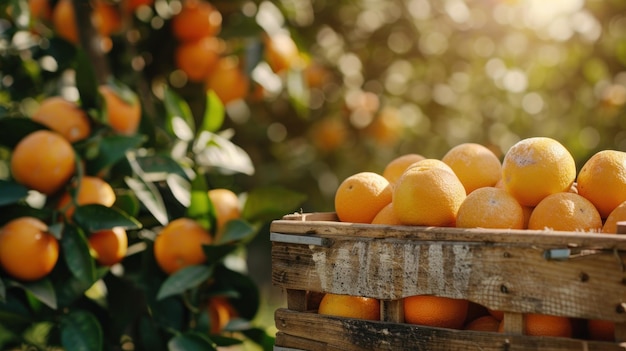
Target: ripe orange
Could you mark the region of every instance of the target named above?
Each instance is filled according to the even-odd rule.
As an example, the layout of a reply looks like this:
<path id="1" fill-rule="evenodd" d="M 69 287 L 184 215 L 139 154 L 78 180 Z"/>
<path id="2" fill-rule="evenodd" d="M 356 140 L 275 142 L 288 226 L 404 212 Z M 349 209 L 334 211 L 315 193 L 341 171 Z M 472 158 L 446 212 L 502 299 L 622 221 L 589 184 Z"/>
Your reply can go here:
<path id="1" fill-rule="evenodd" d="M 371 224 L 400 225 L 402 224 L 398 218 L 393 208 L 393 203 L 389 203 L 389 204 L 382 208 L 371 221 Z"/>
<path id="2" fill-rule="evenodd" d="M 46 126 L 62 135 L 72 143 L 87 138 L 91 132 L 91 128 L 89 119 L 86 113 L 74 102 L 69 101 L 57 96 L 45 99 L 31 117 L 33 120 Z"/>
<path id="3" fill-rule="evenodd" d="M 209 316 L 210 326 L 210 334 L 218 334 L 222 332 L 231 319 L 237 316 L 237 312 L 227 298 L 222 296 L 214 296 L 209 299 L 207 305 L 207 312 Z"/>
<path id="4" fill-rule="evenodd" d="M 104 266 L 111 266 L 122 261 L 126 254 L 128 246 L 128 240 L 126 230 L 121 227 L 114 227 L 116 228 L 98 231 L 91 234 L 88 239 L 89 245 L 94 252 L 94 256 L 97 262 Z"/>
<path id="5" fill-rule="evenodd" d="M 194 41 L 204 37 L 216 35 L 220 31 L 222 23 L 222 17 L 220 12 L 216 9 L 209 2 L 201 0 L 185 0 L 183 4 L 181 11 L 173 17 L 171 22 L 173 35 L 181 42 L 190 41 Z"/>
<path id="6" fill-rule="evenodd" d="M 45 223 L 38 219 L 33 217 L 20 217 L 7 222 L 0 230 L 0 266 L 9 274 L 17 279 L 27 281 L 34 281 L 43 278 L 51 272 L 57 262 L 59 254 L 59 246 L 57 240 L 48 232 L 48 227 Z"/>
<path id="7" fill-rule="evenodd" d="M 602 218 L 606 218 L 616 207 L 626 200 L 626 152 L 614 150 L 604 150 L 598 152 L 590 157 L 580 170 L 578 175 L 577 182 L 578 193 L 593 203 L 599 211 Z"/>
<path id="8" fill-rule="evenodd" d="M 395 184 L 397 180 L 404 172 L 408 167 L 417 162 L 425 159 L 425 157 L 419 154 L 413 153 L 404 154 L 395 158 L 388 162 L 384 169 L 382 174 L 391 184 Z"/>
<path id="9" fill-rule="evenodd" d="M 481 187 L 469 193 L 457 211 L 456 226 L 463 228 L 489 228 L 520 229 L 524 229 L 524 210 L 514 197 L 504 190 L 499 188 L 491 187 Z"/>
<path id="10" fill-rule="evenodd" d="M 381 146 L 391 146 L 397 143 L 401 138 L 405 128 L 405 125 L 397 108 L 389 107 L 384 107 L 376 114 L 370 124 L 364 130 L 366 134 L 371 137 Z"/>
<path id="11" fill-rule="evenodd" d="M 611 212 L 606 219 L 602 228 L 602 233 L 617 233 L 617 223 L 622 221 L 626 221 L 626 201 L 624 201 Z"/>
<path id="12" fill-rule="evenodd" d="M 99 34 L 105 37 L 108 37 L 112 34 L 119 32 L 122 27 L 122 18 L 116 6 L 101 0 L 96 0 L 93 5 L 92 21 Z"/>
<path id="13" fill-rule="evenodd" d="M 442 161 L 438 159 L 429 158 L 425 158 L 423 159 L 418 161 L 408 166 L 405 171 L 416 166 L 418 166 L 422 168 L 439 168 L 447 171 L 454 174 L 454 172 L 451 167 Z"/>
<path id="14" fill-rule="evenodd" d="M 239 59 L 235 56 L 227 56 L 221 58 L 217 63 L 211 74 L 210 73 L 205 83 L 205 88 L 208 90 L 213 90 L 220 99 L 225 105 L 233 101 L 246 98 L 250 87 L 250 82 L 248 78 L 241 69 L 239 65 Z"/>
<path id="15" fill-rule="evenodd" d="M 98 89 L 104 100 L 106 107 L 106 114 L 108 123 L 112 129 L 118 133 L 125 135 L 131 135 L 137 132 L 141 118 L 141 106 L 136 95 L 130 91 L 125 91 L 123 97 L 113 88 L 108 85 L 100 85 Z"/>
<path id="16" fill-rule="evenodd" d="M 154 4 L 154 0 L 123 0 L 122 4 L 122 8 L 127 12 L 125 13 L 134 13 L 139 7 L 144 6 L 151 6 Z"/>
<path id="17" fill-rule="evenodd" d="M 575 162 L 571 154 L 564 146 L 554 139 L 545 137 L 534 137 L 521 140 L 511 147 L 505 155 L 502 164 L 502 173 L 504 188 L 516 198 L 521 205 L 528 206 L 535 206 L 545 197 L 554 193 L 567 191 L 572 185 L 576 177 L 576 169 Z"/>
<path id="18" fill-rule="evenodd" d="M 588 200 L 578 194 L 567 192 L 551 194 L 543 199 L 532 211 L 529 220 L 528 229 L 541 230 L 572 231 L 595 232 L 601 231 L 602 225 L 602 221 L 598 212 L 594 205 Z"/>
<path id="19" fill-rule="evenodd" d="M 215 209 L 217 226 L 215 233 L 216 235 L 216 239 L 220 237 L 225 226 L 228 221 L 241 218 L 241 208 L 238 196 L 231 190 L 223 188 L 216 188 L 208 191 L 208 195 Z"/>
<path id="20" fill-rule="evenodd" d="M 265 58 L 270 67 L 276 74 L 287 70 L 294 66 L 302 63 L 301 60 L 299 50 L 296 44 L 288 33 L 280 32 L 274 33 L 276 34 L 264 36 L 265 52 Z"/>
<path id="21" fill-rule="evenodd" d="M 573 331 L 571 320 L 566 317 L 538 314 L 527 314 L 525 317 L 525 335 L 538 336 L 572 337 Z"/>
<path id="22" fill-rule="evenodd" d="M 29 0 L 28 2 L 30 14 L 33 19 L 37 19 L 48 20 L 50 19 L 52 13 L 52 9 L 49 0 Z"/>
<path id="23" fill-rule="evenodd" d="M 163 271 L 168 274 L 172 274 L 181 269 L 191 265 L 201 264 L 207 260 L 201 245 L 208 245 L 212 243 L 212 238 L 209 232 L 207 231 L 195 221 L 189 218 L 179 218 L 166 225 L 159 233 L 154 242 L 154 254 L 156 262 Z"/>
<path id="24" fill-rule="evenodd" d="M 490 309 L 488 308 L 487 310 L 489 314 L 495 318 L 500 321 L 504 318 L 504 313 L 503 311 Z"/>
<path id="25" fill-rule="evenodd" d="M 321 299 L 318 311 L 319 314 L 328 315 L 358 319 L 375 320 L 380 320 L 380 303 L 378 299 L 364 297 L 326 293 Z"/>
<path id="26" fill-rule="evenodd" d="M 175 49 L 174 56 L 176 66 L 185 73 L 190 81 L 195 82 L 203 82 L 213 70 L 220 58 L 220 54 L 222 50 L 221 44 L 219 39 L 215 37 L 204 37 L 197 40 L 180 43 Z"/>
<path id="27" fill-rule="evenodd" d="M 397 181 L 393 190 L 393 206 L 399 220 L 404 224 L 409 225 L 432 226 L 454 226 L 458 210 L 466 196 L 465 189 L 459 179 L 453 172 L 437 166 L 423 166 L 423 160 L 408 168 Z"/>
<path id="28" fill-rule="evenodd" d="M 11 170 L 13 178 L 19 183 L 45 194 L 50 195 L 58 191 L 70 178 L 74 174 L 75 168 L 75 153 L 70 143 L 62 136 L 56 132 L 45 130 L 40 130 L 29 134 L 20 141 L 14 149 L 11 158 Z"/>
<path id="29" fill-rule="evenodd" d="M 498 332 L 500 322 L 501 321 L 490 315 L 486 315 L 477 318 L 473 320 L 464 327 L 465 330 L 481 331 L 492 332 Z"/>
<path id="30" fill-rule="evenodd" d="M 493 187 L 502 178 L 502 169 L 500 161 L 493 151 L 480 144 L 472 143 L 463 143 L 452 148 L 445 154 L 441 160 L 450 166 L 464 186 L 466 190 L 467 194 L 469 194 L 476 189 L 483 187 Z"/>
<path id="31" fill-rule="evenodd" d="M 389 182 L 382 176 L 373 172 L 361 172 L 348 177 L 341 183 L 336 191 L 334 200 L 335 210 L 340 221 L 344 222 L 365 223 L 371 223 L 373 219 L 380 211 L 384 207 L 392 201 L 392 191 Z"/>
<path id="32" fill-rule="evenodd" d="M 329 152 L 335 150 L 345 143 L 349 133 L 349 130 L 346 124 L 342 119 L 331 117 L 326 117 L 314 122 L 309 132 L 311 140 L 317 149 L 325 152 Z"/>
<path id="33" fill-rule="evenodd" d="M 78 44 L 79 40 L 78 29 L 75 18 L 74 9 L 72 4 L 72 0 L 59 0 L 52 11 L 52 23 L 57 35 L 74 44 Z M 122 25 L 121 18 L 115 7 L 102 1 L 96 1 L 93 5 L 91 20 L 98 33 L 103 37 L 107 37 L 111 34 L 120 30 Z"/>
<path id="34" fill-rule="evenodd" d="M 468 310 L 468 300 L 462 299 L 458 299 L 429 295 L 417 295 L 404 298 L 404 310 L 405 322 L 411 324 L 457 329 L 462 329 Z"/>
<path id="35" fill-rule="evenodd" d="M 611 321 L 603 320 L 591 319 L 587 321 L 587 330 L 589 339 L 593 340 L 608 341 L 615 341 L 615 323 Z"/>
<path id="36" fill-rule="evenodd" d="M 79 184 L 77 184 L 78 190 L 76 194 L 76 203 L 72 203 L 72 198 L 69 192 L 64 193 L 58 201 L 57 208 L 65 212 L 66 218 L 71 218 L 75 210 L 75 205 L 99 204 L 105 206 L 110 207 L 116 202 L 116 195 L 110 184 L 100 178 L 92 176 L 83 176 Z"/>

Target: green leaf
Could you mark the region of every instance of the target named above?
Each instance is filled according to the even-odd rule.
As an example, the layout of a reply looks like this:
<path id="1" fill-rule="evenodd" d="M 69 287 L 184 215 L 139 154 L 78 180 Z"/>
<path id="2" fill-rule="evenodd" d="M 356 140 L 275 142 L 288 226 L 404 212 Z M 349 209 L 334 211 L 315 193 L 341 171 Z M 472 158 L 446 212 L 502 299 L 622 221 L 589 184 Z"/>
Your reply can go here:
<path id="1" fill-rule="evenodd" d="M 6 301 L 6 286 L 4 282 L 0 276 L 0 301 L 1 303 L 5 303 Z"/>
<path id="2" fill-rule="evenodd" d="M 91 60 L 86 52 L 82 49 L 77 49 L 75 67 L 76 86 L 79 92 L 82 108 L 87 109 L 98 108 L 100 105 L 99 101 L 100 97 L 98 91 L 98 83 L 96 73 Z"/>
<path id="3" fill-rule="evenodd" d="M 103 340 L 103 333 L 100 325 L 97 319 L 89 312 L 82 310 L 78 310 L 72 312 L 61 319 L 60 327 L 61 333 L 61 341 L 62 345 L 66 351 L 97 351 L 102 350 Z"/>
<path id="4" fill-rule="evenodd" d="M 91 174 L 96 174 L 111 167 L 121 160 L 125 158 L 128 151 L 138 147 L 145 141 L 145 137 L 141 135 L 126 136 L 122 135 L 113 135 L 102 138 L 98 140 L 98 148 L 97 155 L 87 162 L 87 172 Z"/>
<path id="5" fill-rule="evenodd" d="M 252 238 L 256 233 L 255 228 L 251 226 L 248 222 L 242 220 L 236 219 L 228 221 L 225 225 L 223 233 L 219 240 L 218 244 L 221 243 L 225 243 L 241 241 L 245 241 Z"/>
<path id="6" fill-rule="evenodd" d="M 231 301 L 241 318 L 252 320 L 258 311 L 260 302 L 260 294 L 256 282 L 249 276 L 230 269 L 222 265 L 217 265 L 213 276 L 215 283 L 212 289 L 223 291 L 235 291 L 240 294 L 235 297 L 231 297 Z"/>
<path id="7" fill-rule="evenodd" d="M 125 213 L 118 209 L 97 204 L 88 204 L 88 205 L 77 206 L 72 218 L 78 225 L 88 232 L 92 232 L 100 230 L 109 229 L 116 227 L 122 227 L 126 229 L 139 229 L 142 227 L 141 223 L 134 218 L 129 216 Z"/>
<path id="8" fill-rule="evenodd" d="M 113 206 L 121 210 L 129 215 L 134 217 L 138 215 L 140 210 L 140 205 L 139 201 L 135 195 L 131 190 L 127 189 L 116 189 L 116 200 Z"/>
<path id="9" fill-rule="evenodd" d="M 17 202 L 25 198 L 28 194 L 29 189 L 18 183 L 4 180 L 0 180 L 0 206 L 12 204 Z"/>
<path id="10" fill-rule="evenodd" d="M 224 121 L 225 113 L 224 106 L 220 99 L 213 90 L 208 90 L 206 97 L 206 107 L 203 118 L 201 131 L 216 132 L 220 129 Z"/>
<path id="11" fill-rule="evenodd" d="M 263 351 L 272 351 L 274 347 L 275 341 L 275 337 L 270 336 L 265 330 L 258 328 L 250 328 L 241 332 L 250 340 L 254 342 L 261 347 Z"/>
<path id="12" fill-rule="evenodd" d="M 277 218 L 280 218 L 286 214 L 292 212 L 298 208 L 307 197 L 303 194 L 296 192 L 277 186 L 268 186 L 254 189 L 249 193 L 242 212 L 242 217 L 251 222 L 259 222 L 270 221 Z"/>
<path id="13" fill-rule="evenodd" d="M 151 179 L 157 179 L 164 180 L 168 174 L 175 174 L 185 179 L 189 180 L 189 176 L 183 167 L 178 162 L 168 155 L 157 154 L 148 156 L 136 157 L 137 164 L 145 174 L 149 174 Z M 159 174 L 163 174 L 163 176 L 156 176 Z"/>
<path id="14" fill-rule="evenodd" d="M 127 185 L 135 194 L 140 201 L 148 210 L 157 221 L 162 225 L 167 224 L 169 219 L 167 209 L 164 203 L 163 198 L 154 184 L 147 182 L 142 179 L 133 178 L 129 177 L 125 177 L 125 182 Z"/>
<path id="15" fill-rule="evenodd" d="M 166 124 L 168 131 L 179 139 L 186 141 L 190 141 L 194 138 L 195 130 L 195 124 L 192 112 L 188 104 L 180 96 L 170 89 L 166 89 L 165 92 L 164 101 L 166 113 Z"/>
<path id="16" fill-rule="evenodd" d="M 22 138 L 31 133 L 38 130 L 46 129 L 44 126 L 28 118 L 16 117 L 12 117 L 8 118 L 0 118 L 0 145 L 4 145 L 12 150 Z"/>
<path id="17" fill-rule="evenodd" d="M 304 118 L 308 117 L 310 109 L 308 86 L 304 80 L 304 73 L 300 70 L 295 70 L 289 69 L 287 76 L 287 90 L 290 102 L 299 117 Z"/>
<path id="18" fill-rule="evenodd" d="M 22 288 L 30 293 L 41 302 L 53 309 L 57 309 L 57 300 L 55 291 L 51 281 L 46 277 L 39 280 L 31 282 L 20 282 L 14 281 L 10 284 L 18 286 Z"/>
<path id="19" fill-rule="evenodd" d="M 168 351 L 217 351 L 215 344 L 206 336 L 200 333 L 188 332 L 189 333 L 180 334 L 172 338 L 168 343 Z"/>
<path id="20" fill-rule="evenodd" d="M 216 169 L 228 174 L 236 173 L 240 173 L 248 175 L 253 175 L 255 171 L 253 164 L 248 154 L 241 148 L 228 139 L 216 134 L 204 131 L 197 138 L 193 148 L 196 155 L 196 161 L 198 165 L 208 170 Z"/>
<path id="21" fill-rule="evenodd" d="M 196 176 L 192 181 L 191 185 L 190 202 L 187 211 L 186 216 L 195 220 L 204 228 L 209 231 L 216 226 L 216 216 L 215 209 L 208 195 L 208 186 L 204 175 L 202 172 L 198 172 Z"/>
<path id="22" fill-rule="evenodd" d="M 68 267 L 72 274 L 79 280 L 86 285 L 90 285 L 95 281 L 96 273 L 94 260 L 90 254 L 88 241 L 80 229 L 73 225 L 67 225 L 64 231 L 60 242 L 63 252 L 63 256 Z"/>
<path id="23" fill-rule="evenodd" d="M 207 258 L 206 265 L 211 265 L 219 262 L 225 257 L 235 251 L 239 247 L 236 245 L 204 245 L 202 246 L 204 254 Z"/>
<path id="24" fill-rule="evenodd" d="M 161 286 L 157 295 L 157 300 L 161 300 L 171 296 L 176 295 L 195 287 L 204 282 L 213 274 L 213 268 L 206 265 L 194 265 L 183 268 L 167 278 Z"/>

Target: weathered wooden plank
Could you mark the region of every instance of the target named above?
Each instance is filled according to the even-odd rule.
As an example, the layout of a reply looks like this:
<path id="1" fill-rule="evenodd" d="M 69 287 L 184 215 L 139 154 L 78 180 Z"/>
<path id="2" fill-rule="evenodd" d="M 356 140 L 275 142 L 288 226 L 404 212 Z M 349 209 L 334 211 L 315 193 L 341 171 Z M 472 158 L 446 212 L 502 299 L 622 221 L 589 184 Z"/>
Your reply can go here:
<path id="1" fill-rule="evenodd" d="M 274 315 L 278 331 L 275 345 L 314 351 L 338 350 L 351 351 L 374 350 L 394 350 L 465 351 L 470 350 L 493 351 L 526 351 L 530 350 L 551 351 L 579 350 L 583 351 L 624 351 L 626 348 L 615 343 L 588 341 L 566 338 L 544 337 L 534 337 L 500 333 L 467 331 L 427 327 L 398 323 L 388 323 L 319 315 L 315 313 L 296 312 L 285 309 L 278 309 Z"/>
<path id="2" fill-rule="evenodd" d="M 603 251 L 566 260 L 549 260 L 544 257 L 544 249 L 538 245 L 510 245 L 490 243 L 447 242 L 351 237 L 334 237 L 331 247 L 276 243 L 272 244 L 272 283 L 285 288 L 372 297 L 384 300 L 394 300 L 413 295 L 427 294 L 468 299 L 492 309 L 514 312 L 562 315 L 571 317 L 603 319 L 626 323 L 626 313 L 619 307 L 626 298 L 625 272 L 623 268 L 626 252 Z"/>

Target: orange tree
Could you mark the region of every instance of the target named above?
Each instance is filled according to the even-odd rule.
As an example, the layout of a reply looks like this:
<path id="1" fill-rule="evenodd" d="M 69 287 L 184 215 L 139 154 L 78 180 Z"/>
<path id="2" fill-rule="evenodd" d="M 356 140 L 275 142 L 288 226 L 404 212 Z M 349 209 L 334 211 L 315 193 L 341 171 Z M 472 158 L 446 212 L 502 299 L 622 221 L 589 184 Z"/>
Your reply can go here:
<path id="1" fill-rule="evenodd" d="M 254 321 L 261 304 L 259 286 L 245 268 L 246 249 L 269 221 L 296 209 L 304 199 L 302 194 L 277 186 L 255 186 L 245 179 L 254 176 L 256 169 L 248 153 L 232 141 L 232 130 L 227 128 L 225 106 L 216 90 L 201 89 L 201 108 L 194 107 L 183 97 L 186 91 L 163 81 L 159 86 L 120 63 L 127 57 L 114 52 L 129 41 L 118 42 L 121 29 L 113 24 L 103 7 L 111 6 L 117 16 L 136 5 L 146 10 L 151 2 L 71 1 L 79 21 L 78 40 L 65 26 L 71 17 L 60 20 L 68 10 L 54 11 L 67 1 L 33 1 L 13 0 L 2 4 L 0 68 L 4 88 L 0 94 L 0 309 L 0 349 L 135 350 L 207 350 L 250 342 L 265 350 L 272 349 L 273 335 Z M 222 221 L 219 199 L 211 200 L 209 190 L 226 187 L 238 196 L 238 215 Z M 162 256 L 170 257 L 178 269 L 168 270 L 159 261 Z M 50 99 L 63 99 L 68 101 L 40 111 Z M 101 52 L 88 45 L 95 38 L 99 41 Z M 162 234 L 166 243 L 155 250 L 155 243 Z M 180 221 L 192 222 L 192 227 L 173 227 Z M 200 253 L 187 261 L 190 250 Z M 91 23 L 81 23 L 80 18 L 92 18 Z M 191 247 L 177 254 L 176 247 Z M 53 116 L 34 118 L 47 113 Z"/>

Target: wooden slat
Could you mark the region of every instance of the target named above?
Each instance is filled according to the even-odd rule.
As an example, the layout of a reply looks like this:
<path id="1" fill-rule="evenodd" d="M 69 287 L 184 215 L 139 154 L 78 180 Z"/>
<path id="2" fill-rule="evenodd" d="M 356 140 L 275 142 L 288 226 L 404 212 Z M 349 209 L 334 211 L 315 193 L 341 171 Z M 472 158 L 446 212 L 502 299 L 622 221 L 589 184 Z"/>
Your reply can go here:
<path id="1" fill-rule="evenodd" d="M 381 321 L 389 322 L 402 323 L 404 322 L 404 305 L 402 299 L 396 300 L 380 300 L 381 310 Z"/>
<path id="2" fill-rule="evenodd" d="M 623 351 L 626 349 L 615 343 L 585 341 L 568 338 L 534 337 L 499 333 L 466 331 L 418 326 L 399 323 L 388 323 L 319 315 L 315 313 L 296 312 L 285 309 L 278 309 L 275 314 L 276 325 L 279 330 L 276 339 L 276 345 L 314 351 L 338 350 L 351 351 L 374 350 L 397 350 L 464 351 L 468 350 L 499 351 L 505 350 L 514 351 L 530 350 L 551 351 L 579 350 L 584 351 Z"/>

